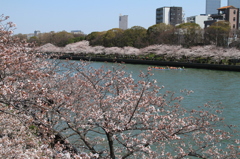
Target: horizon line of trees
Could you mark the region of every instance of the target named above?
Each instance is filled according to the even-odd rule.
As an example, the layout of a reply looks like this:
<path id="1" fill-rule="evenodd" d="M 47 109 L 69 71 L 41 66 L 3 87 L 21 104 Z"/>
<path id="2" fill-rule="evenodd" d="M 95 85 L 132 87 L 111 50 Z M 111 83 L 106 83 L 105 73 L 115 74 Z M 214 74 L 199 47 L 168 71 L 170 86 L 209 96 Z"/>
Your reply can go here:
<path id="1" fill-rule="evenodd" d="M 73 43 L 84 40 L 88 40 L 91 46 L 98 46 L 98 45 L 106 47 L 122 47 L 129 46 L 137 48 L 142 48 L 146 47 L 150 45 L 160 44 L 177 45 L 181 45 L 188 48 L 189 47 L 201 45 L 214 45 L 224 47 L 233 47 L 240 48 L 240 40 L 237 40 L 237 37 L 240 36 L 240 30 L 231 30 L 229 22 L 225 21 L 219 21 L 207 28 L 203 29 L 196 23 L 183 23 L 177 26 L 168 25 L 164 23 L 155 24 L 146 29 L 140 26 L 134 26 L 126 30 L 124 30 L 117 28 L 113 28 L 107 31 L 97 32 L 92 32 L 88 35 L 82 34 L 73 34 L 66 31 L 56 32 L 42 33 L 37 36 L 32 37 L 28 39 L 26 35 L 21 34 L 13 35 L 22 39 L 27 39 L 27 42 L 34 42 L 38 46 L 40 46 L 49 43 L 56 45 L 54 46 L 63 47 L 68 44 Z M 229 41 L 230 38 L 233 41 Z"/>

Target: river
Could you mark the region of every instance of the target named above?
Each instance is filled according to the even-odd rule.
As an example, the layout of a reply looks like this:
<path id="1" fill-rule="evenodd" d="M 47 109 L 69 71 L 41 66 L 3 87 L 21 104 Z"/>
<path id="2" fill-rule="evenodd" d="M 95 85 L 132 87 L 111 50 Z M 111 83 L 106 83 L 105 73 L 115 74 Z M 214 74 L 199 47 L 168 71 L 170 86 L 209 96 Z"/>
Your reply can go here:
<path id="1" fill-rule="evenodd" d="M 193 109 L 197 108 L 198 106 L 202 106 L 209 101 L 218 103 L 221 102 L 224 109 L 223 116 L 225 119 L 225 123 L 230 125 L 234 125 L 238 126 L 237 130 L 240 130 L 240 124 L 239 120 L 240 116 L 240 72 L 225 71 L 187 68 L 183 70 L 162 70 L 152 69 L 152 73 L 154 74 L 153 78 L 157 80 L 159 86 L 163 85 L 166 92 L 167 91 L 172 91 L 176 93 L 176 95 L 180 95 L 180 90 L 186 89 L 194 92 L 189 95 L 184 97 L 184 99 L 181 103 L 183 107 L 187 107 Z M 132 72 L 133 77 L 137 79 L 140 71 L 146 72 L 148 68 L 148 65 L 128 64 L 123 64 L 127 67 L 124 69 L 128 72 Z M 94 68 L 98 68 L 103 65 L 110 67 L 116 65 L 115 63 L 93 62 L 91 64 Z"/>
<path id="2" fill-rule="evenodd" d="M 152 69 L 151 71 L 154 75 L 150 78 L 156 79 L 159 86 L 164 86 L 163 93 L 166 91 L 170 91 L 175 92 L 176 95 L 183 95 L 180 91 L 185 89 L 194 91 L 188 95 L 184 95 L 184 100 L 180 103 L 184 108 L 189 109 L 198 109 L 198 106 L 202 106 L 210 101 L 214 104 L 220 103 L 225 108 L 222 115 L 225 119 L 225 124 L 229 125 L 233 125 L 237 126 L 236 130 L 240 131 L 240 124 L 239 120 L 240 116 L 240 72 L 215 70 L 199 69 L 187 68 L 182 70 L 162 70 Z M 149 67 L 148 65 L 134 64 L 121 64 L 125 66 L 125 71 L 131 73 L 134 79 L 138 80 L 140 71 L 147 72 Z M 102 66 L 109 67 L 115 66 L 119 65 L 115 63 L 95 62 L 90 62 L 90 65 L 96 69 Z M 70 143 L 76 143 L 76 140 L 80 142 L 78 136 L 73 136 L 68 138 Z M 56 129 L 65 127 L 65 123 L 59 123 L 59 125 L 56 125 Z M 101 144 L 95 148 L 102 149 Z M 91 136 L 97 136 L 93 133 L 87 135 Z M 229 141 L 223 141 L 225 146 Z M 234 140 L 240 136 L 233 136 Z M 226 126 L 228 132 L 234 129 L 229 129 Z M 66 71 L 62 67 L 60 71 Z M 71 130 L 65 133 L 71 133 Z M 79 60 L 74 62 L 80 62 Z M 107 143 L 102 143 L 105 144 L 107 145 Z"/>

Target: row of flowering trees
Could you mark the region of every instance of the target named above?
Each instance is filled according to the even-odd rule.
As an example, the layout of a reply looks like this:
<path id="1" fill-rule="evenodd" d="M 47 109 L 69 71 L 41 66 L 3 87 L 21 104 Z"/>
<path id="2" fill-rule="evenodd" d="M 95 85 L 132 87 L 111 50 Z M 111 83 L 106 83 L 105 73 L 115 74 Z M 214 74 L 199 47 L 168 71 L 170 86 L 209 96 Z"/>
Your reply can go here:
<path id="1" fill-rule="evenodd" d="M 163 44 L 161 45 L 151 45 L 147 47 L 139 49 L 132 47 L 112 47 L 94 46 L 90 46 L 89 41 L 82 41 L 75 43 L 66 45 L 65 47 L 57 47 L 49 43 L 40 47 L 36 49 L 37 52 L 52 53 L 56 53 L 68 55 L 79 56 L 84 56 L 88 58 L 108 58 L 117 59 L 115 58 L 124 59 L 131 59 L 163 61 L 186 62 L 201 63 L 216 64 L 235 65 L 239 63 L 240 55 L 238 49 L 234 48 L 229 48 L 217 47 L 213 45 L 201 46 L 197 46 L 189 48 L 182 47 L 180 44 L 175 46 Z"/>
<path id="2" fill-rule="evenodd" d="M 43 55 L 38 53 L 27 44 L 12 37 L 11 27 L 15 26 L 11 23 L 1 25 L 6 18 L 2 15 L 0 30 L 0 133 L 0 158 L 7 158 L 113 158 L 176 158 L 180 159 L 188 157 L 203 158 L 240 158 L 240 141 L 233 127 L 225 126 L 221 117 L 222 108 L 217 105 L 206 104 L 202 107 L 191 110 L 186 109 L 180 103 L 183 97 L 174 96 L 174 93 L 165 90 L 163 86 L 158 86 L 152 77 L 151 69 L 139 73 L 140 80 L 133 79 L 132 75 L 125 72 L 122 66 L 107 68 L 102 67 L 97 69 L 93 68 L 83 61 L 76 63 L 68 61 L 50 60 Z M 186 94 L 191 93 L 186 90 Z"/>

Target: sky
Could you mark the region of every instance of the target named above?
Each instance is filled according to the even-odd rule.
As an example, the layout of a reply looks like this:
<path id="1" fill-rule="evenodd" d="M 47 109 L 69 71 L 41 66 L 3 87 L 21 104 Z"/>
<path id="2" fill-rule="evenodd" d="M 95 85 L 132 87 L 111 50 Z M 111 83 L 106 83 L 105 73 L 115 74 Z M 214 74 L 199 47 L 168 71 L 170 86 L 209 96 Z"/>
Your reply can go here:
<path id="1" fill-rule="evenodd" d="M 35 30 L 39 30 L 41 33 L 53 31 L 57 32 L 62 31 L 70 32 L 73 30 L 81 30 L 83 33 L 88 34 L 95 31 L 105 31 L 119 27 L 119 14 L 128 15 L 128 28 L 135 26 L 139 26 L 147 28 L 155 24 L 156 14 L 156 9 L 166 6 L 175 6 L 182 7 L 186 18 L 187 17 L 206 13 L 205 12 L 205 0 L 0 0 L 0 15 L 3 14 L 10 17 L 8 21 L 10 21 L 16 24 L 16 28 L 14 34 L 20 33 L 25 34 L 33 33 Z M 222 0 L 221 6 L 227 6 L 227 0 Z"/>

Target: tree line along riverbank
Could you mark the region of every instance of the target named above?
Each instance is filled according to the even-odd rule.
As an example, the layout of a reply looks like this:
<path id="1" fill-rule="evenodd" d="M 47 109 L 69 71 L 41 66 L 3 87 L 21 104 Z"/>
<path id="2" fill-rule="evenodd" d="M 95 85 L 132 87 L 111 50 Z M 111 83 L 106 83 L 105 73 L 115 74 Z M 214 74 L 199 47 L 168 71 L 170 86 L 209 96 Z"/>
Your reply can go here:
<path id="1" fill-rule="evenodd" d="M 14 35 L 22 40 L 24 39 L 29 42 L 34 42 L 37 46 L 41 46 L 46 44 L 51 43 L 59 47 L 64 47 L 68 44 L 73 43 L 84 40 L 88 40 L 92 46 L 117 47 L 123 47 L 128 46 L 138 48 L 142 48 L 146 47 L 150 45 L 160 44 L 177 45 L 181 45 L 187 48 L 200 45 L 211 45 L 226 47 L 235 47 L 240 48 L 240 42 L 238 37 L 240 37 L 240 31 L 236 29 L 231 29 L 229 22 L 225 21 L 219 21 L 204 29 L 201 28 L 198 24 L 192 23 L 183 23 L 179 25 L 175 26 L 169 25 L 162 23 L 156 24 L 146 28 L 139 26 L 134 26 L 128 29 L 124 30 L 117 28 L 113 28 L 106 31 L 102 31 L 98 32 L 94 31 L 89 34 L 85 34 L 82 32 L 75 33 L 64 31 L 56 32 L 52 31 L 48 33 L 39 33 L 31 38 L 27 38 L 27 35 L 20 34 Z"/>
<path id="2" fill-rule="evenodd" d="M 179 45 L 153 45 L 140 49 L 132 47 L 122 47 L 124 48 L 116 47 L 90 46 L 88 41 L 81 41 L 76 43 L 70 44 L 64 47 L 58 47 L 54 45 L 49 43 L 37 48 L 35 52 L 39 52 L 49 54 L 53 57 L 58 57 L 62 59 L 82 60 L 93 61 L 121 62 L 136 64 L 142 64 L 164 66 L 172 66 L 197 68 L 212 69 L 224 70 L 235 71 L 240 71 L 240 51 L 235 48 L 229 48 L 217 47 L 212 45 L 202 46 L 197 46 L 189 48 L 185 48 Z"/>

